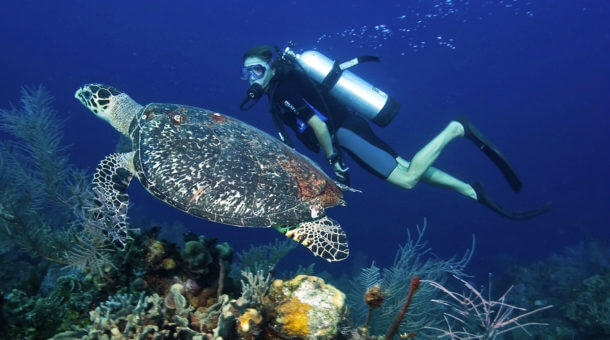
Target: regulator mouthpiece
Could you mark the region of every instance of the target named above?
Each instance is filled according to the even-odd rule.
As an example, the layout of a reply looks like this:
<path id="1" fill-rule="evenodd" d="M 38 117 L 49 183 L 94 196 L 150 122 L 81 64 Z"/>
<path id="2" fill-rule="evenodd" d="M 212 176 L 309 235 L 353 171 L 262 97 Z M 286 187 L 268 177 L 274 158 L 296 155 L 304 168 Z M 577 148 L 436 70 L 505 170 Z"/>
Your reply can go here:
<path id="1" fill-rule="evenodd" d="M 264 93 L 264 88 L 258 83 L 252 83 L 247 91 L 246 96 L 240 105 L 240 110 L 245 111 L 251 109 L 260 99 Z"/>

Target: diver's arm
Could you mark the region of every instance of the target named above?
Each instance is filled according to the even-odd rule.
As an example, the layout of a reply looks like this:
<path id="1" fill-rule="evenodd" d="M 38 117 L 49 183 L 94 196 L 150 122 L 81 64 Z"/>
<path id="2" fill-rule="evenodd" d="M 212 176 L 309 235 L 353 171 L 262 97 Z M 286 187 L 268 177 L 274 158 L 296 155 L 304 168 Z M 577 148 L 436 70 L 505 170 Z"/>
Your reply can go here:
<path id="1" fill-rule="evenodd" d="M 326 158 L 328 158 L 334 153 L 332 141 L 331 136 L 326 123 L 316 115 L 313 115 L 308 121 L 307 119 L 307 124 L 312 128 L 317 139 L 321 147 L 325 154 Z"/>
<path id="2" fill-rule="evenodd" d="M 348 171 L 350 169 L 343 164 L 340 154 L 334 152 L 331 136 L 329 132 L 327 124 L 321 119 L 317 115 L 313 115 L 306 123 L 312 128 L 319 143 L 325 154 L 326 158 L 332 167 L 338 181 L 346 185 L 349 185 L 349 178 Z"/>

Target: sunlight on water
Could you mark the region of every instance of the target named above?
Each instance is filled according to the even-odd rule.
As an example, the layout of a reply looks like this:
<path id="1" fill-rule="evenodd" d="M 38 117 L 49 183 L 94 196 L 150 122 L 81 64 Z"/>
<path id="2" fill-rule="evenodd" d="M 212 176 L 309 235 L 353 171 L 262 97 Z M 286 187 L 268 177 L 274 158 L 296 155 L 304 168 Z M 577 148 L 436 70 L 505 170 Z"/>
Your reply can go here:
<path id="1" fill-rule="evenodd" d="M 500 0 L 478 1 L 472 2 L 468 0 L 437 0 L 435 1 L 417 1 L 397 8 L 399 15 L 395 15 L 396 11 L 389 11 L 394 13 L 383 22 L 374 22 L 364 23 L 360 26 L 351 26 L 337 32 L 327 32 L 320 35 L 316 38 L 315 47 L 324 44 L 349 44 L 364 49 L 379 49 L 385 45 L 398 46 L 405 46 L 399 54 L 404 55 L 416 52 L 429 46 L 438 45 L 454 51 L 459 44 L 446 27 L 450 25 L 463 25 L 476 20 L 482 20 L 495 14 L 506 13 L 522 16 L 533 17 L 535 13 L 533 1 L 511 0 Z"/>

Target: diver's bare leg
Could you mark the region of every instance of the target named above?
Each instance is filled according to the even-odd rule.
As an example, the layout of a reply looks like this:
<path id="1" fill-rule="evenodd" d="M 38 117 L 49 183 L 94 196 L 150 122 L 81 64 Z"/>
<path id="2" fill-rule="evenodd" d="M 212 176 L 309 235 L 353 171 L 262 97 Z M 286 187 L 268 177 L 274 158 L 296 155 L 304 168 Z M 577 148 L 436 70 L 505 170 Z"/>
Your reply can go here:
<path id="1" fill-rule="evenodd" d="M 443 171 L 431 166 L 428 170 L 425 171 L 421 178 L 421 181 L 433 185 L 450 189 L 463 195 L 476 200 L 477 198 L 476 192 L 472 186 L 454 177 Z M 400 157 L 395 158 L 402 167 L 409 168 L 409 162 Z"/>
<path id="2" fill-rule="evenodd" d="M 418 152 L 415 155 L 407 167 L 399 163 L 386 180 L 391 183 L 409 189 L 413 188 L 421 179 L 424 173 L 429 169 L 431 165 L 438 157 L 440 153 L 449 142 L 456 138 L 464 135 L 464 129 L 462 125 L 456 121 L 452 121 L 444 130 Z"/>

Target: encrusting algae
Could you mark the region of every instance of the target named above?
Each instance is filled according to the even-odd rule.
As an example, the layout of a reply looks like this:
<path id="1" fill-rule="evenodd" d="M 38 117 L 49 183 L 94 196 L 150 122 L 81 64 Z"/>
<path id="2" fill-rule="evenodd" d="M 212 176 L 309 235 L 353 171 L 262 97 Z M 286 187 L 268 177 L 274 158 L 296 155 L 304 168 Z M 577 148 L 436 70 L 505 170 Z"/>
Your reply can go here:
<path id="1" fill-rule="evenodd" d="M 248 308 L 237 320 L 237 329 L 238 335 L 242 338 L 247 339 L 254 338 L 260 334 L 260 325 L 263 321 L 263 317 L 259 311 L 254 308 Z"/>
<path id="2" fill-rule="evenodd" d="M 277 307 L 278 311 L 281 316 L 277 318 L 277 322 L 283 325 L 283 331 L 288 335 L 304 337 L 309 336 L 309 311 L 313 308 L 309 305 L 301 302 L 298 298 L 295 297 Z"/>
<path id="3" fill-rule="evenodd" d="M 280 338 L 323 339 L 331 339 L 337 335 L 339 326 L 346 314 L 345 301 L 345 295 L 333 286 L 325 283 L 323 279 L 313 276 L 300 275 L 289 281 L 275 280 L 272 285 L 264 302 L 269 310 L 275 310 L 275 316 L 271 319 L 269 328 L 277 332 L 276 336 Z"/>

